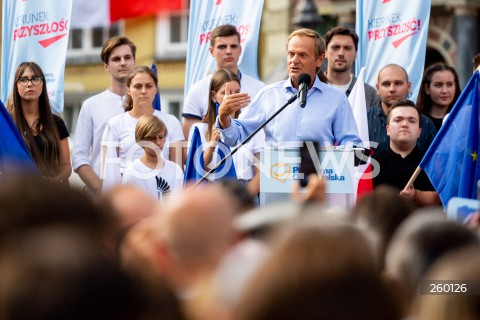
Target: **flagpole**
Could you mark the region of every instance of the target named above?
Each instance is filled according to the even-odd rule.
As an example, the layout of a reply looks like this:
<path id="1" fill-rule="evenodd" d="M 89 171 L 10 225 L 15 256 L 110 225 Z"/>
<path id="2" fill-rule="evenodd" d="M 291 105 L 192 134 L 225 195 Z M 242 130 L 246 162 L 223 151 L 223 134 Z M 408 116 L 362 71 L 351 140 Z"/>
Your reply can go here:
<path id="1" fill-rule="evenodd" d="M 404 191 L 408 191 L 413 184 L 416 179 L 420 173 L 422 169 L 422 168 L 418 166 L 412 175 L 404 189 Z"/>

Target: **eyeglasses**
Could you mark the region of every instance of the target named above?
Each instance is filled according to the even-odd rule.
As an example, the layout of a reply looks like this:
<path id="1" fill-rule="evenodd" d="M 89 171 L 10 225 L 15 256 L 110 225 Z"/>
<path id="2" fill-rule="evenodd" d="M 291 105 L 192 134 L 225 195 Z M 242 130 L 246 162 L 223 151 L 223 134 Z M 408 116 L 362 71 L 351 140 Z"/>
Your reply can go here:
<path id="1" fill-rule="evenodd" d="M 36 77 L 29 78 L 25 77 L 21 77 L 17 79 L 17 81 L 20 85 L 25 86 L 27 86 L 30 81 L 34 87 L 35 86 L 39 85 L 42 81 L 42 77 L 38 76 L 34 76 Z"/>

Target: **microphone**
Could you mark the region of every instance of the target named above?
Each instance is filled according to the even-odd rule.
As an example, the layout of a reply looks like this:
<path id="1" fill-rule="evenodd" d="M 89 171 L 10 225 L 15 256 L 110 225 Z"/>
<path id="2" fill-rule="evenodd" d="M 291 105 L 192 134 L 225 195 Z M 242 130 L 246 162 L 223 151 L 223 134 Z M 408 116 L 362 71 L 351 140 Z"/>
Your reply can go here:
<path id="1" fill-rule="evenodd" d="M 308 89 L 311 83 L 311 76 L 305 73 L 301 73 L 297 80 L 297 81 L 299 85 L 299 90 L 298 94 L 300 99 L 300 107 L 303 108 L 305 107 L 307 101 L 307 97 Z"/>

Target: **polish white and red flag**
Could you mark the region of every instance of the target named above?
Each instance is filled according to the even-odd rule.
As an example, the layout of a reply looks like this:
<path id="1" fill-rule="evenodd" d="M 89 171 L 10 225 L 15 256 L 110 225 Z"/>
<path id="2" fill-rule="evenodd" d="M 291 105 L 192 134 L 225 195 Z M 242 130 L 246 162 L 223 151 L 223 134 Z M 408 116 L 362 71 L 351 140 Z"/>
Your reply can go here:
<path id="1" fill-rule="evenodd" d="M 151 15 L 161 12 L 168 11 L 174 11 L 182 9 L 183 0 L 97 0 L 93 1 L 77 0 L 73 0 L 72 15 L 72 28 L 78 29 L 107 26 L 122 19 L 134 18 Z"/>
<path id="2" fill-rule="evenodd" d="M 367 115 L 367 109 L 365 97 L 364 83 L 365 67 L 363 67 L 359 74 L 356 82 L 348 98 L 350 105 L 351 105 L 359 136 L 363 143 L 363 148 L 370 150 Z M 371 171 L 372 169 L 370 159 L 369 157 L 366 163 L 355 167 L 354 181 L 356 181 L 356 201 L 363 195 L 367 194 L 373 190 L 373 185 L 371 177 L 372 176 Z"/>

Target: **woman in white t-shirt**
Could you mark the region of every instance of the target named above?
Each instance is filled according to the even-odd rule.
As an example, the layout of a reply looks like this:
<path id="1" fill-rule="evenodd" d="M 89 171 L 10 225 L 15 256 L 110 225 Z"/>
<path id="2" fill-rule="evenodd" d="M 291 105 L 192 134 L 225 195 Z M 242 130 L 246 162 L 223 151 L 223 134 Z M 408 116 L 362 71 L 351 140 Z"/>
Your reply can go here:
<path id="1" fill-rule="evenodd" d="M 139 119 L 135 129 L 135 142 L 144 149 L 144 154 L 126 167 L 122 179 L 123 184 L 131 184 L 136 186 L 158 200 L 165 200 L 173 193 L 181 190 L 183 183 L 183 172 L 179 165 L 163 158 L 162 151 L 168 131 L 164 122 L 154 115 L 144 115 Z"/>
<path id="2" fill-rule="evenodd" d="M 224 96 L 240 92 L 240 81 L 237 75 L 225 69 L 221 69 L 213 73 L 208 94 L 210 98 L 207 113 L 200 123 L 193 125 L 190 130 L 188 140 L 190 145 L 188 159 L 196 159 L 193 155 L 196 151 L 198 154 L 197 148 L 192 144 L 192 140 L 195 140 L 195 131 L 198 130 L 202 144 L 201 168 L 195 171 L 203 173 L 214 167 L 223 156 L 229 152 L 228 147 L 220 142 L 220 134 L 215 125 L 218 110 L 224 102 Z M 235 174 L 237 179 L 245 183 L 248 191 L 250 195 L 255 196 L 259 193 L 259 170 L 254 164 L 254 159 L 258 157 L 260 150 L 264 142 L 264 135 L 261 134 L 256 136 L 233 155 L 234 171 L 231 167 L 231 162 L 227 161 L 224 167 L 221 167 L 215 174 L 211 176 L 211 180 L 225 179 L 231 177 L 232 172 Z M 231 114 L 233 118 L 238 118 L 240 111 L 235 114 Z M 219 154 L 219 148 L 224 155 Z M 191 177 L 186 176 L 187 179 Z"/>
<path id="3" fill-rule="evenodd" d="M 157 78 L 151 69 L 145 66 L 139 66 L 134 69 L 127 80 L 128 92 L 125 104 L 125 113 L 116 116 L 110 119 L 107 124 L 102 137 L 101 173 L 101 177 L 103 181 L 102 191 L 106 191 L 115 185 L 121 183 L 121 176 L 126 166 L 127 166 L 143 154 L 142 148 L 135 143 L 134 131 L 139 118 L 144 115 L 154 115 L 160 119 L 165 123 L 168 133 L 166 137 L 165 146 L 162 153 L 165 159 L 169 159 L 175 162 L 175 155 L 182 152 L 177 153 L 172 145 L 176 145 L 184 141 L 184 138 L 180 123 L 176 117 L 162 111 L 153 109 L 153 101 L 157 92 Z"/>

